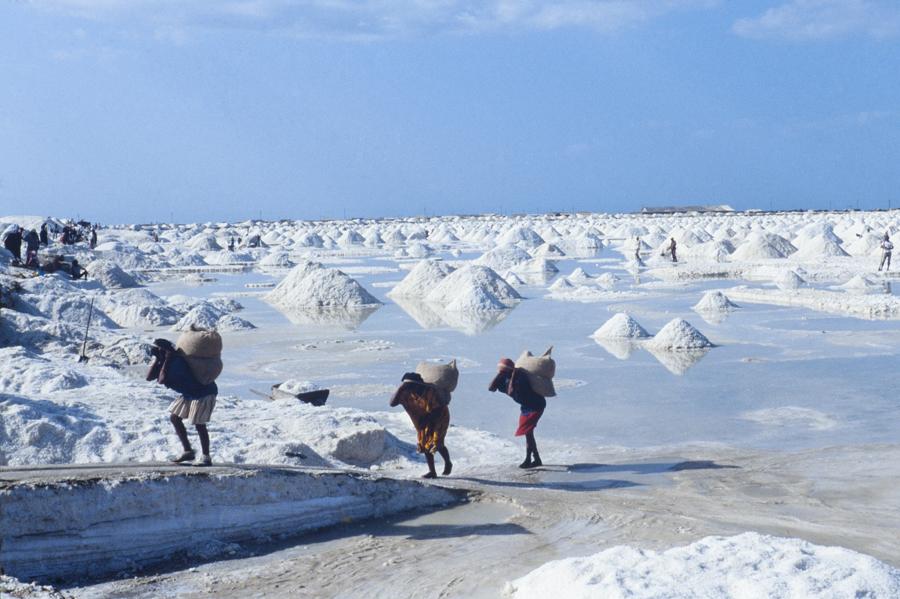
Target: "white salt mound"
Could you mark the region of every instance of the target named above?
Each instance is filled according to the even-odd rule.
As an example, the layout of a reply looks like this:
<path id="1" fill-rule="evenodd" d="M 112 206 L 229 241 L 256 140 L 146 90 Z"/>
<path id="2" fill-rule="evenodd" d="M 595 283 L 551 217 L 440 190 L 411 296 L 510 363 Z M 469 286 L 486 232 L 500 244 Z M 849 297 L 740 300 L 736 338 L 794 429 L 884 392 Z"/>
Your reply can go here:
<path id="1" fill-rule="evenodd" d="M 401 281 L 387 294 L 392 297 L 410 297 L 423 298 L 439 283 L 455 269 L 442 261 L 424 260 L 416 264 Z"/>
<path id="2" fill-rule="evenodd" d="M 459 312 L 474 312 L 503 310 L 510 307 L 510 303 L 522 299 L 517 291 L 490 268 L 472 264 L 468 264 L 451 273 L 429 292 L 425 299 L 430 303 L 438 304 L 448 311 Z"/>
<path id="3" fill-rule="evenodd" d="M 727 312 L 740 306 L 731 302 L 727 296 L 720 291 L 716 290 L 712 290 L 706 292 L 701 299 L 693 308 L 695 311 L 702 312 L 716 313 Z"/>
<path id="4" fill-rule="evenodd" d="M 113 262 L 106 260 L 94 260 L 86 266 L 90 279 L 100 282 L 105 288 L 130 288 L 139 286 L 137 281 Z"/>
<path id="5" fill-rule="evenodd" d="M 295 264 L 290 258 L 289 254 L 286 252 L 272 252 L 259 261 L 259 266 L 264 266 L 282 268 L 289 268 L 294 266 Z"/>
<path id="6" fill-rule="evenodd" d="M 573 289 L 576 287 L 569 279 L 565 277 L 561 277 L 548 287 L 549 292 L 554 292 L 565 291 Z"/>
<path id="7" fill-rule="evenodd" d="M 222 315 L 222 313 L 209 304 L 203 303 L 192 308 L 174 325 L 172 330 L 177 331 L 187 331 L 194 327 L 202 329 L 214 329 Z"/>
<path id="8" fill-rule="evenodd" d="M 281 282 L 263 298 L 269 302 L 283 308 L 350 307 L 373 306 L 381 303 L 367 291 L 355 280 L 339 270 L 325 267 L 318 263 L 304 262 L 293 268 Z"/>
<path id="9" fill-rule="evenodd" d="M 626 313 L 617 313 L 607 321 L 593 333 L 592 337 L 596 339 L 637 339 L 650 337 L 648 333 L 633 317 Z"/>
<path id="10" fill-rule="evenodd" d="M 879 285 L 861 274 L 857 274 L 845 283 L 838 287 L 851 291 L 868 291 L 880 288 Z"/>
<path id="11" fill-rule="evenodd" d="M 675 318 L 665 325 L 653 338 L 650 343 L 654 348 L 670 350 L 685 350 L 707 348 L 714 346 L 708 339 L 688 322 L 680 318 Z"/>
<path id="12" fill-rule="evenodd" d="M 788 270 L 778 276 L 775 282 L 778 287 L 784 290 L 795 290 L 806 284 L 806 281 L 794 271 Z"/>
<path id="13" fill-rule="evenodd" d="M 565 277 L 572 282 L 583 283 L 593 282 L 594 278 L 583 270 L 581 267 L 576 267 L 568 277 Z"/>
<path id="14" fill-rule="evenodd" d="M 556 597 L 578 598 L 599 597 L 626 597 L 634 599 L 755 598 L 777 599 L 865 597 L 875 599 L 900 597 L 900 571 L 872 557 L 843 548 L 815 545 L 800 539 L 782 538 L 748 532 L 733 537 L 707 537 L 690 545 L 661 552 L 617 546 L 587 557 L 565 559 L 551 562 L 506 585 L 505 596 L 517 599 Z"/>
<path id="15" fill-rule="evenodd" d="M 487 252 L 472 262 L 477 265 L 486 266 L 495 270 L 517 269 L 516 267 L 529 262 L 533 259 L 529 253 L 518 247 L 514 246 L 501 246 Z"/>
<path id="16" fill-rule="evenodd" d="M 215 328 L 219 331 L 229 331 L 227 332 L 246 330 L 251 330 L 257 328 L 255 325 L 248 321 L 233 314 L 226 314 L 217 321 Z"/>

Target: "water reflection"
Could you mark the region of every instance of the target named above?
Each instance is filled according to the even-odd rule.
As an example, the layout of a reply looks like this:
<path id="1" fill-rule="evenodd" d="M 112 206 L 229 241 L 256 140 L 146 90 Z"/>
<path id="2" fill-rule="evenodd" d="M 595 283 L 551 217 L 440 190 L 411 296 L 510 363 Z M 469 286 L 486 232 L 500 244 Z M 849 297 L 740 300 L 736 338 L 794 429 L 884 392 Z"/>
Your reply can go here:
<path id="1" fill-rule="evenodd" d="M 708 352 L 709 348 L 690 350 L 679 350 L 681 351 L 655 349 L 647 347 L 647 351 L 652 355 L 668 370 L 677 376 L 682 376 L 692 367 L 700 361 Z"/>
<path id="2" fill-rule="evenodd" d="M 709 324 L 716 325 L 720 324 L 727 319 L 731 312 L 730 310 L 723 311 L 705 310 L 695 310 L 695 311 L 703 320 Z"/>
<path id="3" fill-rule="evenodd" d="M 559 272 L 535 271 L 530 272 L 514 271 L 517 276 L 528 285 L 533 286 L 545 286 L 551 281 L 559 275 Z"/>
<path id="4" fill-rule="evenodd" d="M 304 326 L 335 327 L 354 331 L 378 309 L 381 305 L 373 305 L 359 308 L 317 308 L 287 309 L 275 306 L 284 315 L 294 324 Z"/>
<path id="5" fill-rule="evenodd" d="M 602 339 L 594 338 L 594 341 L 603 348 L 611 355 L 620 360 L 627 360 L 638 347 L 637 343 L 632 341 L 621 339 Z"/>
<path id="6" fill-rule="evenodd" d="M 438 306 L 412 298 L 393 298 L 394 302 L 405 312 L 423 329 L 427 330 L 447 327 L 460 331 L 467 335 L 477 335 L 485 332 L 496 326 L 512 312 L 512 308 L 506 310 L 498 311 L 454 312 L 443 310 Z"/>

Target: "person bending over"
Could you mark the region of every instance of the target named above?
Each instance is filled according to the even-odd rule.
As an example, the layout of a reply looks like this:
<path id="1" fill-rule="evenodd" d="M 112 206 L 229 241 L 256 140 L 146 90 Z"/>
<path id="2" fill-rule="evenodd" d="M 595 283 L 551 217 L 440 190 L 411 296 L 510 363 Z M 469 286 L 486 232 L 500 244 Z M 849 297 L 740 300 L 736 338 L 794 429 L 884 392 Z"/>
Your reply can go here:
<path id="1" fill-rule="evenodd" d="M 147 375 L 148 382 L 154 380 L 181 395 L 169 405 L 170 418 L 183 449 L 183 453 L 171 461 L 179 463 L 195 460 L 194 466 L 211 466 L 210 443 L 207 426 L 216 403 L 218 389 L 215 382 L 204 385 L 197 381 L 182 353 L 170 341 L 163 339 L 156 339 L 151 350 L 154 360 Z M 188 419 L 196 429 L 201 445 L 202 455 L 198 457 L 189 441 L 184 419 Z"/>
<path id="2" fill-rule="evenodd" d="M 490 392 L 500 391 L 510 396 L 520 407 L 519 424 L 514 436 L 526 436 L 526 458 L 519 467 L 525 469 L 541 466 L 542 462 L 538 450 L 534 434 L 534 430 L 546 407 L 546 399 L 533 390 L 528 380 L 526 372 L 516 367 L 513 361 L 507 358 L 502 358 L 498 364 L 498 372 L 489 387 Z"/>

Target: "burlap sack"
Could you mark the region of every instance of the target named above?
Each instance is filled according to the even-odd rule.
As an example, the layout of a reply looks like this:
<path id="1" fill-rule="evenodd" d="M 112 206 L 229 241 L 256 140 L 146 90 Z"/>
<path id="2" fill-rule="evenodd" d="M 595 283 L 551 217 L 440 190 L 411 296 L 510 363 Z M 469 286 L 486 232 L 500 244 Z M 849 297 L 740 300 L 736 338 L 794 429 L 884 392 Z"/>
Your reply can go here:
<path id="1" fill-rule="evenodd" d="M 178 339 L 176 344 L 176 348 L 181 350 L 185 355 L 194 357 L 203 358 L 221 357 L 222 349 L 222 339 L 219 333 L 214 330 L 192 330 L 183 332 Z"/>
<path id="2" fill-rule="evenodd" d="M 457 388 L 459 374 L 455 359 L 448 364 L 440 364 L 429 362 L 422 362 L 418 364 L 415 371 L 420 375 L 425 383 L 429 383 L 448 393 L 452 393 Z"/>
<path id="3" fill-rule="evenodd" d="M 555 375 L 555 361 L 551 358 L 552 345 L 545 353 L 540 356 L 533 356 L 530 351 L 526 351 L 515 361 L 516 367 L 520 368 L 526 372 L 530 385 L 535 392 L 544 397 L 554 397 L 556 394 L 552 379 Z"/>
<path id="4" fill-rule="evenodd" d="M 204 385 L 212 383 L 221 373 L 223 369 L 223 364 L 221 360 L 222 344 L 222 339 L 218 331 L 185 331 L 179 338 L 175 347 L 182 352 L 191 370 L 198 382 Z"/>

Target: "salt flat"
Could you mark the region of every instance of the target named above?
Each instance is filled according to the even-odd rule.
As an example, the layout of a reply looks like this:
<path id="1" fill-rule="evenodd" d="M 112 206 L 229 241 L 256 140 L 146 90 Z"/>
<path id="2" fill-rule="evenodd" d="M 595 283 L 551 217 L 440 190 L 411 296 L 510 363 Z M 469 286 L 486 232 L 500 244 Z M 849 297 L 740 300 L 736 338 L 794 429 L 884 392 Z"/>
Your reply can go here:
<path id="1" fill-rule="evenodd" d="M 198 557 L 199 573 L 190 569 L 91 586 L 62 582 L 79 595 L 255 594 L 273 577 L 282 581 L 274 595 L 388 596 L 402 583 L 410 596 L 492 596 L 521 593 L 514 582 L 546 562 L 579 555 L 626 556 L 597 553 L 617 545 L 665 551 L 714 535 L 734 536 L 748 531 L 859 551 L 898 567 L 896 439 L 900 300 L 893 292 L 893 274 L 877 273 L 877 237 L 896 228 L 895 212 L 661 216 L 612 215 L 447 218 L 367 221 L 169 225 L 102 230 L 98 249 L 71 248 L 85 265 L 103 259 L 102 280 L 74 283 L 56 275 L 34 278 L 2 261 L 0 281 L 13 297 L 0 322 L 0 465 L 159 461 L 175 452 L 175 438 L 166 419 L 167 394 L 142 380 L 148 342 L 194 323 L 220 328 L 225 340 L 225 369 L 211 429 L 214 461 L 331 468 L 416 478 L 424 468 L 407 416 L 386 406 L 393 387 L 421 359 L 457 359 L 461 371 L 447 441 L 455 466 L 453 475 L 436 483 L 478 491 L 478 501 L 447 513 L 449 527 L 382 522 L 296 540 L 297 545 L 258 545 L 228 562 Z M 560 395 L 552 399 L 537 431 L 546 467 L 532 473 L 517 470 L 523 444 L 512 436 L 518 411 L 512 400 L 486 391 L 498 358 L 554 346 Z M 323 409 L 255 395 L 282 381 L 308 381 L 334 391 Z M 649 337 L 594 339 L 595 332 L 615 315 L 627 312 Z M 91 297 L 96 306 L 87 366 L 74 363 Z M 742 552 L 793 551 L 792 544 L 761 537 L 740 537 Z M 223 250 L 230 235 L 259 234 L 266 247 Z M 660 255 L 671 235 L 680 242 L 677 265 Z M 643 241 L 643 267 L 632 259 L 637 236 Z M 422 582 L 421 571 L 438 572 Z"/>

